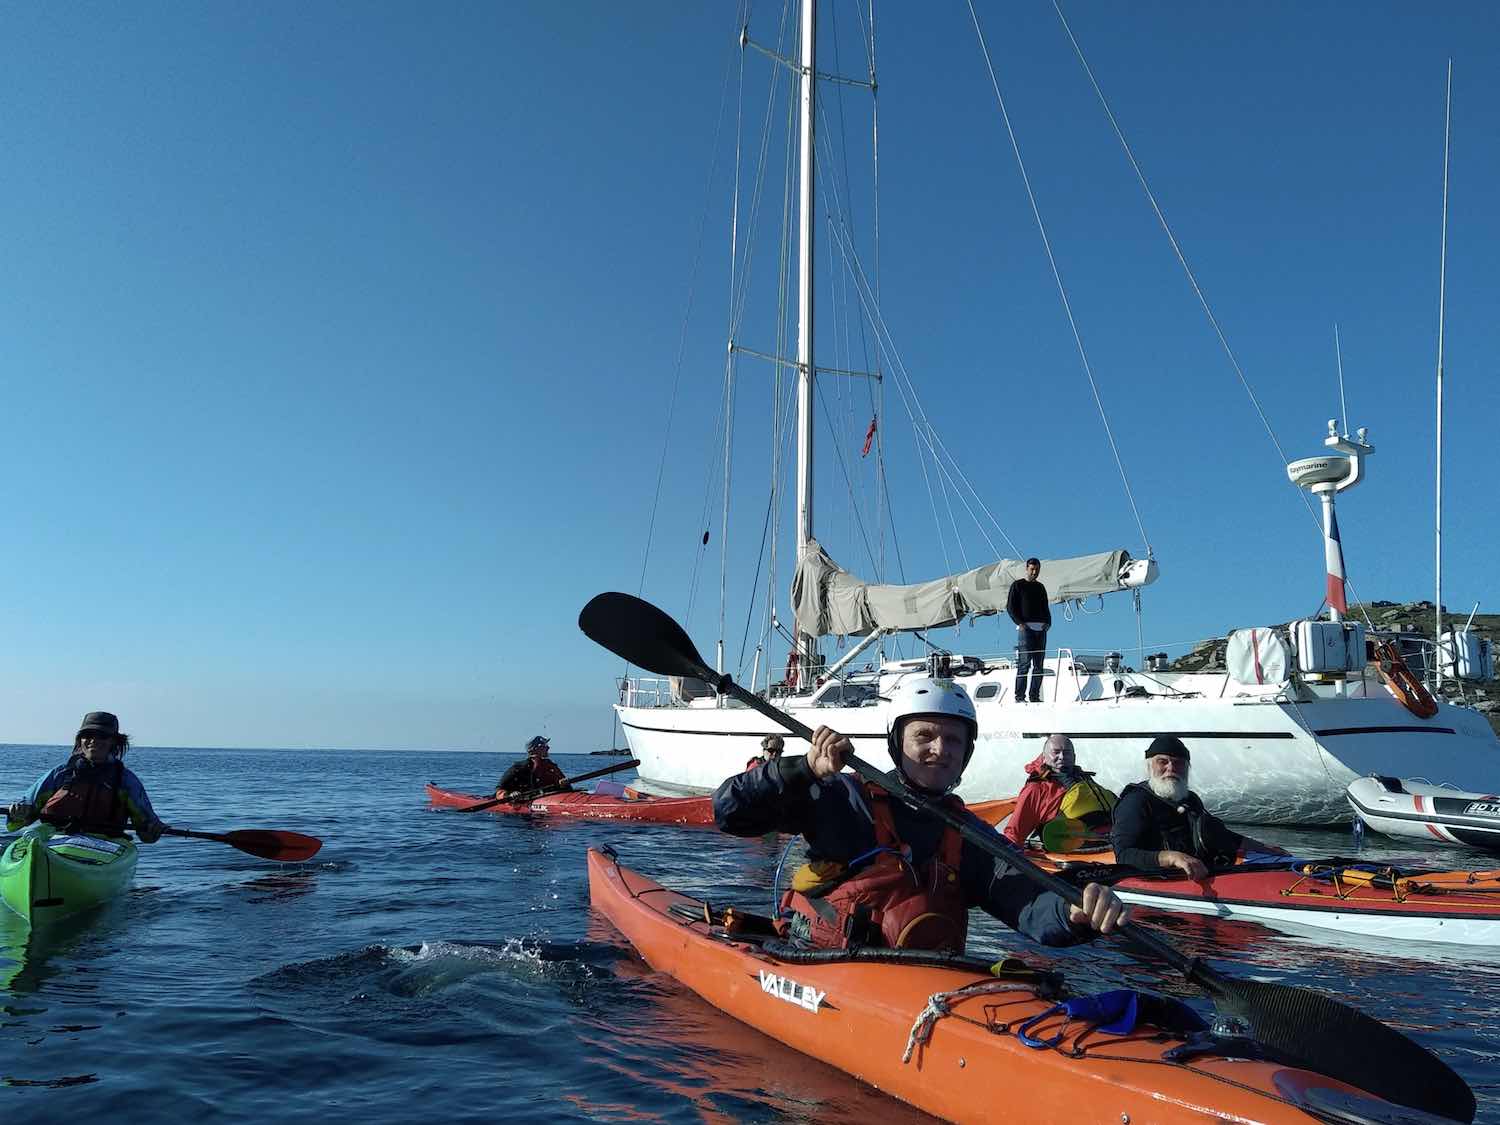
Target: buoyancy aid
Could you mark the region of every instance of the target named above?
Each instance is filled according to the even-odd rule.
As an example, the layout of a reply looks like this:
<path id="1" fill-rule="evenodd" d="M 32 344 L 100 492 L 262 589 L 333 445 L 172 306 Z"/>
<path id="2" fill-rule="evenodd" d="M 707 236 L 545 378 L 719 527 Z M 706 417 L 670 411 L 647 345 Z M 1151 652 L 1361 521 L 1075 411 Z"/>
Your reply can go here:
<path id="1" fill-rule="evenodd" d="M 1080 822 L 1092 828 L 1107 827 L 1111 819 L 1112 811 L 1118 800 L 1115 794 L 1096 783 L 1091 773 L 1083 773 L 1080 780 L 1067 789 L 1059 807 L 1059 815 Z"/>
<path id="2" fill-rule="evenodd" d="M 849 864 L 818 862 L 800 868 L 781 902 L 782 925 L 819 948 L 843 949 L 858 945 L 916 949 L 962 951 L 966 941 L 968 913 L 960 880 L 962 839 L 956 829 L 946 826 L 935 856 L 920 868 L 912 866 L 909 847 L 897 837 L 889 794 L 868 785 L 864 789 L 875 827 L 876 847 Z M 943 803 L 954 812 L 962 812 L 963 804 L 957 797 L 947 796 Z"/>
<path id="3" fill-rule="evenodd" d="M 127 822 L 127 815 L 120 798 L 124 777 L 124 763 L 117 758 L 101 767 L 92 767 L 82 756 L 74 755 L 56 779 L 58 787 L 43 805 L 39 815 L 42 820 L 59 825 L 76 824 L 99 830 L 123 832 Z"/>

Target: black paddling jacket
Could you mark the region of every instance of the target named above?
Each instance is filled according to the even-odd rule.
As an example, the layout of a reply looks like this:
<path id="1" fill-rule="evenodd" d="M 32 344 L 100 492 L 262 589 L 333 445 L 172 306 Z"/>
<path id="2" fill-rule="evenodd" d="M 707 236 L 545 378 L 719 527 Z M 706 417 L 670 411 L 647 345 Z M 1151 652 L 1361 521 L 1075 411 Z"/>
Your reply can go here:
<path id="1" fill-rule="evenodd" d="M 565 780 L 562 770 L 549 759 L 536 759 L 528 757 L 511 766 L 505 773 L 498 784 L 497 789 L 509 792 L 523 791 L 557 785 Z"/>
<path id="2" fill-rule="evenodd" d="M 727 778 L 714 794 L 715 821 L 722 832 L 748 838 L 776 831 L 805 836 L 811 859 L 850 862 L 877 847 L 875 825 L 860 782 L 847 773 L 819 783 L 802 757 L 785 755 L 757 769 Z M 978 907 L 1042 945 L 1066 946 L 1091 940 L 1094 931 L 1070 924 L 1068 905 L 1060 897 L 1043 890 L 966 840 L 961 853 L 960 877 L 965 906 Z M 923 870 L 941 846 L 945 826 L 939 821 L 919 815 L 898 801 L 890 802 L 897 837 L 910 848 L 913 865 Z M 974 824 L 992 830 L 971 813 Z M 995 840 L 1007 843 L 997 832 Z"/>
<path id="3" fill-rule="evenodd" d="M 1175 804 L 1158 798 L 1145 782 L 1136 782 L 1126 787 L 1114 809 L 1111 839 L 1117 863 L 1147 870 L 1159 868 L 1158 853 L 1164 850 L 1179 851 L 1196 857 L 1211 867 L 1231 864 L 1244 839 L 1206 810 L 1196 794 L 1189 792 L 1183 801 Z"/>

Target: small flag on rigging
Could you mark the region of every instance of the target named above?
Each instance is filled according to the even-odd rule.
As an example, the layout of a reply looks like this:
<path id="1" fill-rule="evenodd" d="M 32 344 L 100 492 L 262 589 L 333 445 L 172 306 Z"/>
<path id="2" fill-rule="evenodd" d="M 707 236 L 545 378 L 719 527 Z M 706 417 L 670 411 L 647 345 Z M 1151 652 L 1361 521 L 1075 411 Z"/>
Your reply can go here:
<path id="1" fill-rule="evenodd" d="M 1345 590 L 1345 573 L 1341 542 L 1335 514 L 1330 506 L 1328 510 L 1329 521 L 1325 536 L 1325 556 L 1327 575 L 1327 602 L 1341 614 L 1347 613 Z"/>
<path id="2" fill-rule="evenodd" d="M 862 457 L 867 456 L 870 451 L 877 429 L 877 420 L 875 416 L 872 416 L 864 441 L 861 453 Z"/>

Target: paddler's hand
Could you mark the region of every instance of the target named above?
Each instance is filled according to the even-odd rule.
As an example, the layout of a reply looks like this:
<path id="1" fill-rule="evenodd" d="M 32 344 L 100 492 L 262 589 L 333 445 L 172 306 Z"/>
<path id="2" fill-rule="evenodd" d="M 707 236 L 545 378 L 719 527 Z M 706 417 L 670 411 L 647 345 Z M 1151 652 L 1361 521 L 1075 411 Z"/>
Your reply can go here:
<path id="1" fill-rule="evenodd" d="M 1101 934 L 1111 933 L 1122 923 L 1128 920 L 1128 911 L 1121 899 L 1111 890 L 1099 884 L 1090 883 L 1083 889 L 1082 906 L 1070 907 L 1069 921 L 1076 926 L 1085 926 Z"/>
<path id="2" fill-rule="evenodd" d="M 819 781 L 828 780 L 841 770 L 845 756 L 853 754 L 854 749 L 850 740 L 826 726 L 820 726 L 814 733 L 806 761 L 809 768 Z"/>
<path id="3" fill-rule="evenodd" d="M 158 820 L 154 820 L 136 829 L 137 836 L 142 843 L 153 844 L 159 840 L 163 834 L 164 824 Z"/>
<path id="4" fill-rule="evenodd" d="M 1164 868 L 1174 868 L 1183 872 L 1188 879 L 1197 882 L 1205 880 L 1208 875 L 1208 868 L 1199 858 L 1183 852 L 1168 850 L 1158 853 L 1158 865 Z"/>
<path id="5" fill-rule="evenodd" d="M 7 807 L 7 816 L 9 821 L 13 823 L 19 822 L 23 823 L 28 822 L 31 818 L 33 810 L 31 805 L 24 801 L 18 801 Z"/>

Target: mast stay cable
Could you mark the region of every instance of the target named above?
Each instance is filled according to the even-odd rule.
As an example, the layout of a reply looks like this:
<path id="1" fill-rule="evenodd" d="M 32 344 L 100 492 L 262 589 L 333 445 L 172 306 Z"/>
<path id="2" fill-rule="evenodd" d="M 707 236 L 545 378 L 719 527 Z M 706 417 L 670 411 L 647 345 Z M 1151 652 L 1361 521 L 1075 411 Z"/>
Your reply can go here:
<path id="1" fill-rule="evenodd" d="M 1104 408 L 1091 362 L 1088 357 L 1036 198 L 1000 87 L 987 43 L 972 2 L 968 0 L 968 7 L 996 98 L 1062 304 L 1102 423 L 1132 512 L 1149 559 L 1153 553 L 1107 413 Z"/>

